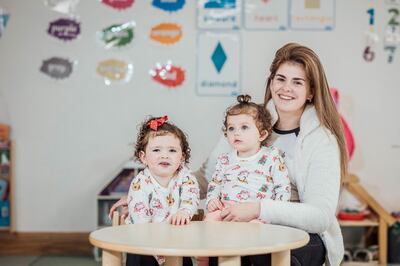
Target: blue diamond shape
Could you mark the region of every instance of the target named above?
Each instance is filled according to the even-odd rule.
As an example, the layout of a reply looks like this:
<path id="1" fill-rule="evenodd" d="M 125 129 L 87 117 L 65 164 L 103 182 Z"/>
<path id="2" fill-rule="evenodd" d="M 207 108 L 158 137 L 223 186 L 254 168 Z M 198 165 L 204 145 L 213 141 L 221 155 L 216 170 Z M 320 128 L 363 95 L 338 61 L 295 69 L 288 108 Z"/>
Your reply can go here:
<path id="1" fill-rule="evenodd" d="M 220 73 L 220 72 L 224 65 L 227 59 L 227 57 L 222 46 L 220 42 L 219 41 L 213 53 L 211 58 L 218 73 Z"/>

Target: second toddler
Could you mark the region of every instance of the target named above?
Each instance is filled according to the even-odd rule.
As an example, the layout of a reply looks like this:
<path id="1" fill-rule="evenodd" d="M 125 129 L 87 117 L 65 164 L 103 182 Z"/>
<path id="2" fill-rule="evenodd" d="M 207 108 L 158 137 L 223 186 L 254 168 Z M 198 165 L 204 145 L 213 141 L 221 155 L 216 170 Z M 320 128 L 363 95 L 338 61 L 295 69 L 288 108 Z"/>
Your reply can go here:
<path id="1" fill-rule="evenodd" d="M 237 97 L 239 103 L 227 109 L 224 124 L 223 131 L 234 151 L 230 153 L 220 155 L 217 161 L 216 170 L 208 187 L 206 206 L 208 213 L 204 220 L 214 220 L 221 221 L 221 212 L 225 206 L 237 202 L 250 202 L 259 201 L 266 198 L 275 200 L 288 201 L 290 198 L 290 183 L 287 169 L 278 149 L 272 146 L 266 146 L 267 138 L 271 132 L 272 128 L 271 123 L 271 116 L 265 108 L 250 101 L 251 97 L 248 95 L 241 95 Z"/>

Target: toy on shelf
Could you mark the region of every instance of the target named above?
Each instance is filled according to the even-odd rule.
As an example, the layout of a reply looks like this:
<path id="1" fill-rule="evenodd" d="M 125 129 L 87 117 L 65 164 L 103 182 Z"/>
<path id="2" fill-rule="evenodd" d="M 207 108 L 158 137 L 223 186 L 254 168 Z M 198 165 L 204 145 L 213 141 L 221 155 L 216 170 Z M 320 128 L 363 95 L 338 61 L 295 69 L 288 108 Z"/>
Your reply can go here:
<path id="1" fill-rule="evenodd" d="M 361 221 L 365 219 L 370 213 L 368 210 L 363 210 L 365 211 L 354 209 L 350 209 L 346 208 L 338 212 L 338 215 L 337 215 L 340 220 L 353 221 Z"/>
<path id="2" fill-rule="evenodd" d="M 9 139 L 10 132 L 10 128 L 9 126 L 4 124 L 0 124 L 0 141 L 8 141 Z"/>
<path id="3" fill-rule="evenodd" d="M 99 194 L 99 195 L 106 196 L 104 195 L 120 196 L 127 195 L 127 194 L 129 190 L 129 186 L 133 178 L 137 173 L 135 169 L 129 168 L 124 168 L 113 179 Z"/>
<path id="4" fill-rule="evenodd" d="M 378 259 L 379 263 L 384 265 L 387 263 L 388 247 L 388 228 L 396 222 L 395 218 L 390 215 L 364 188 L 360 183 L 358 177 L 354 175 L 350 175 L 345 178 L 344 183 L 344 187 L 347 190 L 367 206 L 369 210 L 370 215 L 362 217 L 362 215 L 353 214 L 353 220 L 345 219 L 341 219 L 338 213 L 339 223 L 343 226 L 356 226 L 377 227 L 378 235 L 378 248 L 379 246 Z M 346 213 L 346 219 L 352 214 Z M 344 213 L 342 213 L 342 218 L 343 218 Z M 359 220 L 354 220 L 358 218 Z"/>
<path id="5" fill-rule="evenodd" d="M 355 146 L 355 141 L 351 130 L 348 124 L 344 118 L 341 114 L 339 114 L 341 122 L 343 126 L 344 133 L 346 141 L 347 148 L 349 160 L 352 158 L 354 152 Z M 335 88 L 330 88 L 330 92 L 333 99 L 335 103 L 338 109 L 340 97 L 339 96 L 339 91 Z"/>

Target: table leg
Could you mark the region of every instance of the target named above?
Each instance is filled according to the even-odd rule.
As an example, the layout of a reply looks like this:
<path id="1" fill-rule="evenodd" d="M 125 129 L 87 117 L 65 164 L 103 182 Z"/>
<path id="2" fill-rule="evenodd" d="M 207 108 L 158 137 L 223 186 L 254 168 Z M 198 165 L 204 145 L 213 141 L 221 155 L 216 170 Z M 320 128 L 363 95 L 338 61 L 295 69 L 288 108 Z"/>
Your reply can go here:
<path id="1" fill-rule="evenodd" d="M 229 257 L 218 257 L 218 265 L 221 266 L 240 266 L 241 262 L 241 260 L 240 256 L 233 256 Z"/>
<path id="2" fill-rule="evenodd" d="M 165 266 L 178 266 L 182 265 L 183 261 L 183 258 L 181 257 L 176 257 L 166 256 L 165 259 L 166 259 Z"/>
<path id="3" fill-rule="evenodd" d="M 119 252 L 104 250 L 103 248 L 102 255 L 102 265 L 105 266 L 121 266 L 122 264 L 122 254 L 123 253 Z"/>
<path id="4" fill-rule="evenodd" d="M 290 250 L 285 250 L 287 251 L 276 252 L 271 254 L 272 266 L 290 266 Z"/>

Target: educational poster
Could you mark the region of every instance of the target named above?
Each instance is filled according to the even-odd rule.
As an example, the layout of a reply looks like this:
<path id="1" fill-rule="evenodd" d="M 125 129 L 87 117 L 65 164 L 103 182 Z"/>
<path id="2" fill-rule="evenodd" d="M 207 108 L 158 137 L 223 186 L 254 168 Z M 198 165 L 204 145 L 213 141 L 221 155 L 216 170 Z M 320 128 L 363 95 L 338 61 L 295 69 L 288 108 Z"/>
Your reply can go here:
<path id="1" fill-rule="evenodd" d="M 246 0 L 244 3 L 244 24 L 246 29 L 265 30 L 286 30 L 288 27 L 288 9 L 289 7 L 288 0 Z"/>
<path id="2" fill-rule="evenodd" d="M 295 30 L 333 30 L 335 23 L 335 7 L 336 5 L 335 0 L 291 0 L 290 5 L 290 27 Z"/>
<path id="3" fill-rule="evenodd" d="M 218 96 L 223 96 L 238 95 L 241 90 L 241 73 L 240 69 L 241 64 L 240 59 L 241 49 L 240 34 L 235 32 L 225 33 L 201 32 L 198 35 L 198 52 L 197 67 L 198 71 L 197 76 L 197 91 L 198 95 Z"/>
<path id="4" fill-rule="evenodd" d="M 0 6 L 0 39 L 3 34 L 4 30 L 6 27 L 8 23 L 10 15 L 3 9 Z"/>
<path id="5" fill-rule="evenodd" d="M 198 5 L 197 9 L 198 15 L 198 29 L 239 29 L 241 22 L 241 0 L 198 0 Z"/>
<path id="6" fill-rule="evenodd" d="M 400 0 L 385 0 L 385 3 L 391 5 L 400 5 Z"/>

